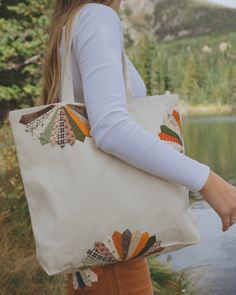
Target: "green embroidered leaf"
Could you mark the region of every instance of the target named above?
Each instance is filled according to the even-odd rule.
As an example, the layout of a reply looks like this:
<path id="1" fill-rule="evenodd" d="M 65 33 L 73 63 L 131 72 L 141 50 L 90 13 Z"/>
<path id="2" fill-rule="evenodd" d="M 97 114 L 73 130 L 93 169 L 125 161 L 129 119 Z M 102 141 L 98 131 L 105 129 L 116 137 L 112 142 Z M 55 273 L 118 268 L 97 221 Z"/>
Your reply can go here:
<path id="1" fill-rule="evenodd" d="M 46 144 L 48 143 L 50 139 L 50 135 L 56 118 L 58 110 L 60 109 L 58 108 L 57 108 L 52 117 L 50 121 L 43 132 L 42 133 L 40 137 L 39 138 L 40 141 L 42 145 Z"/>
<path id="2" fill-rule="evenodd" d="M 164 132 L 177 138 L 181 143 L 181 146 L 182 144 L 183 146 L 182 141 L 178 134 L 169 128 L 165 125 L 161 125 L 160 127 L 162 132 Z"/>
<path id="3" fill-rule="evenodd" d="M 84 142 L 85 138 L 85 135 L 84 134 L 78 127 L 71 116 L 70 116 L 65 108 L 64 109 L 66 114 L 73 130 L 74 134 L 77 140 L 78 139 L 80 141 Z"/>

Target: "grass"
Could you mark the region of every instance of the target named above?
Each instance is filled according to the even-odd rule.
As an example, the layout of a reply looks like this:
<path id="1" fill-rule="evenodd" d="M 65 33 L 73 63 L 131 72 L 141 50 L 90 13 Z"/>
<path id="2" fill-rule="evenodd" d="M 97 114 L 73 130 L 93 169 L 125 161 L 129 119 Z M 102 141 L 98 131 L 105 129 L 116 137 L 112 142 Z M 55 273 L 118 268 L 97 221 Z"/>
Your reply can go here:
<path id="1" fill-rule="evenodd" d="M 35 251 L 35 247 L 28 208 L 27 202 L 25 196 L 17 159 L 15 147 L 8 121 L 4 121 L 0 129 L 0 193 L 0 249 L 0 263 L 1 267 L 0 280 L 0 294 L 3 295 L 44 295 L 64 294 L 63 289 L 63 276 L 49 277 L 41 268 L 36 258 Z"/>
<path id="2" fill-rule="evenodd" d="M 194 105 L 188 104 L 181 100 L 180 102 L 180 106 L 182 115 L 186 115 L 203 114 L 227 114 L 236 113 L 236 105 L 232 105 L 219 103 L 209 103 Z"/>

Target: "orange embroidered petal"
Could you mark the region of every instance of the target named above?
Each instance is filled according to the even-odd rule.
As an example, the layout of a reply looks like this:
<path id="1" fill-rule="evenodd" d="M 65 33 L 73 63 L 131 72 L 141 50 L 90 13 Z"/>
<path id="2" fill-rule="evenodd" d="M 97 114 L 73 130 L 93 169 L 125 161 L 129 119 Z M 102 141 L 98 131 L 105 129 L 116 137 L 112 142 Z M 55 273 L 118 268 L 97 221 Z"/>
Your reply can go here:
<path id="1" fill-rule="evenodd" d="M 139 242 L 135 250 L 132 254 L 130 258 L 134 257 L 139 254 L 139 252 L 143 249 L 147 242 L 149 238 L 149 234 L 148 232 L 144 232 L 141 237 Z"/>
<path id="2" fill-rule="evenodd" d="M 90 129 L 86 124 L 86 123 L 79 119 L 78 116 L 76 116 L 70 108 L 65 105 L 64 107 L 70 116 L 72 117 L 76 124 L 79 128 L 84 134 L 86 136 L 90 137 Z"/>
<path id="3" fill-rule="evenodd" d="M 168 134 L 164 132 L 161 132 L 157 135 L 159 135 L 160 139 L 168 141 L 172 141 L 177 143 L 181 145 L 183 144 L 175 137 Z"/>
<path id="4" fill-rule="evenodd" d="M 80 115 L 82 116 L 80 117 L 84 117 L 87 121 L 88 120 L 88 116 L 87 114 L 86 107 L 83 105 L 78 105 L 70 104 L 71 103 L 67 104 L 67 106 L 74 110 Z"/>
<path id="5" fill-rule="evenodd" d="M 175 110 L 173 110 L 172 115 L 173 115 L 181 130 L 182 132 L 182 127 L 179 113 Z"/>
<path id="6" fill-rule="evenodd" d="M 118 253 L 121 260 L 123 259 L 123 254 L 122 239 L 122 234 L 120 232 L 116 231 L 115 231 L 112 236 L 112 238 Z"/>

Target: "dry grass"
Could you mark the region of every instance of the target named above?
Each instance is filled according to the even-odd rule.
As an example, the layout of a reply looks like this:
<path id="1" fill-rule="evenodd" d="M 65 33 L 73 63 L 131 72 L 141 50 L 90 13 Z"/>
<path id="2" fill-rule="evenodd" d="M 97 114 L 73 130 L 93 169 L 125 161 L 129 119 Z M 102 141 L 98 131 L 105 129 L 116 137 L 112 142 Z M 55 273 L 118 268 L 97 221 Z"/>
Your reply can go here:
<path id="1" fill-rule="evenodd" d="M 64 289 L 64 280 L 63 276 L 49 277 L 41 268 L 36 258 L 35 247 L 28 208 L 20 175 L 14 144 L 8 121 L 4 123 L 0 129 L 0 193 L 0 263 L 1 267 L 0 278 L 0 295 L 44 295 L 65 294 Z"/>
<path id="2" fill-rule="evenodd" d="M 228 114 L 236 112 L 236 105 L 231 105 L 219 103 L 209 104 L 205 104 L 191 105 L 187 104 L 183 101 L 180 102 L 181 113 L 184 115 L 204 114 Z"/>
<path id="3" fill-rule="evenodd" d="M 37 260 L 36 261 L 35 248 L 31 228 L 27 218 L 24 220 L 20 221 L 17 215 L 21 213 L 21 209 L 26 208 L 26 205 L 24 200 L 19 199 L 18 201 L 13 200 L 7 210 L 1 210 L 0 219 L 1 226 L 0 233 L 0 243 L 1 247 L 0 258 L 1 271 L 0 276 L 1 295 L 8 295 L 10 294 L 19 295 L 60 294 L 65 294 L 63 291 L 63 276 L 50 277 L 42 270 Z M 1 200 L 1 205 L 5 201 Z"/>

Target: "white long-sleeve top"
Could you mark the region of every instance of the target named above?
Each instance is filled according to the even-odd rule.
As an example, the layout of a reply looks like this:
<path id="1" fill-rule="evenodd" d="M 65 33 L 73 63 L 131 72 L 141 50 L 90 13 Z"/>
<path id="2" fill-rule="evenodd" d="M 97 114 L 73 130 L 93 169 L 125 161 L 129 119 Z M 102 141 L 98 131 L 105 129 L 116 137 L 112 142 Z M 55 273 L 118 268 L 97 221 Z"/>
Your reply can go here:
<path id="1" fill-rule="evenodd" d="M 79 18 L 76 24 L 72 42 L 72 63 L 73 85 L 75 96 L 75 101 L 85 103 L 90 125 L 90 133 L 94 140 L 96 146 L 105 152 L 109 153 L 138 168 L 154 175 L 185 186 L 194 192 L 197 192 L 203 187 L 207 180 L 211 168 L 205 164 L 199 162 L 176 150 L 148 131 L 130 117 L 126 105 L 126 96 L 125 85 L 122 68 L 122 51 L 124 38 L 121 20 L 117 12 L 110 7 L 99 3 L 88 3 L 82 10 Z M 146 88 L 143 80 L 134 66 L 130 61 L 126 54 L 126 59 L 128 63 L 129 74 L 135 99 L 146 97 Z"/>

